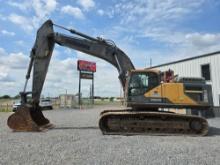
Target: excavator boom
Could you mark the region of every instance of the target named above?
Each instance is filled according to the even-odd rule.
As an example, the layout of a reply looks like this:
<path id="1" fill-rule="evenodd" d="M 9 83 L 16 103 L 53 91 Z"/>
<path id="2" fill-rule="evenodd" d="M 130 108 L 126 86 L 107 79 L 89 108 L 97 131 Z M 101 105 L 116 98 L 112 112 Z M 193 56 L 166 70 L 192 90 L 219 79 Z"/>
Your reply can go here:
<path id="1" fill-rule="evenodd" d="M 69 31 L 81 37 L 68 36 L 60 33 L 55 33 L 53 29 L 53 23 L 50 19 L 41 26 L 37 33 L 36 41 L 32 50 L 33 54 L 32 56 L 34 60 L 33 65 L 33 83 L 32 92 L 33 102 L 38 103 L 45 79 L 50 61 L 54 47 L 55 43 L 59 44 L 59 45 L 71 48 L 90 55 L 97 57 L 106 61 L 116 67 L 119 73 L 119 79 L 124 89 L 125 89 L 126 73 L 130 70 L 135 69 L 129 57 L 113 43 L 107 40 L 93 38 L 81 33 L 71 29 Z"/>

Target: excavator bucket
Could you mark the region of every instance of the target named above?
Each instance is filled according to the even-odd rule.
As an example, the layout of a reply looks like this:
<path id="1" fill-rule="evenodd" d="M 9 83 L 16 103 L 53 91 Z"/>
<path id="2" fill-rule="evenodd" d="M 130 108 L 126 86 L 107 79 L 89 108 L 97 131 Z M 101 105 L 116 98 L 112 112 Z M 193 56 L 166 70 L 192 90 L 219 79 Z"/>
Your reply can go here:
<path id="1" fill-rule="evenodd" d="M 10 128 L 14 131 L 29 132 L 36 132 L 45 131 L 49 129 L 54 127 L 54 125 L 49 122 L 49 120 L 44 117 L 43 114 L 40 109 L 35 109 L 29 105 L 25 104 L 25 105 L 20 106 L 15 113 L 10 116 L 9 117 L 7 123 L 9 127 Z"/>

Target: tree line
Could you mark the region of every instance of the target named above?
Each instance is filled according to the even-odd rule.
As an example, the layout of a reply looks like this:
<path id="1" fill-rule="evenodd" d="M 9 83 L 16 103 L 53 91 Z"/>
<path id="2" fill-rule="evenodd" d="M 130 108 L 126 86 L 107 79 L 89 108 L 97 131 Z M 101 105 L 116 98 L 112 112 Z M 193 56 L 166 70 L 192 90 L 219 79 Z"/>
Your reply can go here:
<path id="1" fill-rule="evenodd" d="M 13 97 L 9 95 L 2 95 L 1 97 L 0 95 L 0 99 L 16 99 L 20 98 L 20 95 L 13 96 Z"/>

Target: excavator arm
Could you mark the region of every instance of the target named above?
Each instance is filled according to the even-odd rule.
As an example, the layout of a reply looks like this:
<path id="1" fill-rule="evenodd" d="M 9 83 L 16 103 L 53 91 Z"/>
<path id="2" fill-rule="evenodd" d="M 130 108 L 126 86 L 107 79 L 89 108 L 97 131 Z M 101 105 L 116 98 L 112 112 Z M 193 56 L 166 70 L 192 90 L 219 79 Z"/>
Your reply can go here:
<path id="1" fill-rule="evenodd" d="M 79 37 L 65 35 L 60 33 L 55 33 L 53 29 L 54 23 L 50 20 L 48 20 L 39 28 L 34 46 L 31 52 L 31 58 L 28 71 L 26 78 L 28 79 L 30 76 L 32 66 L 33 64 L 33 74 L 32 93 L 33 103 L 38 104 L 44 83 L 47 73 L 48 68 L 54 47 L 56 43 L 62 46 L 68 47 L 79 51 L 102 59 L 108 62 L 117 68 L 119 75 L 119 79 L 124 89 L 125 89 L 126 73 L 130 70 L 135 69 L 129 57 L 112 42 L 99 38 L 94 38 L 81 33 L 71 29 L 66 29 Z M 26 89 L 26 84 L 25 86 L 24 93 Z M 54 25 L 57 26 L 59 25 Z"/>
<path id="2" fill-rule="evenodd" d="M 30 61 L 26 76 L 26 80 L 24 88 L 21 94 L 20 92 L 22 105 L 17 111 L 8 118 L 8 126 L 12 129 L 16 131 L 40 131 L 45 128 L 50 128 L 54 126 L 45 118 L 43 114 L 39 105 L 40 96 L 42 91 L 45 80 L 50 62 L 54 47 L 56 43 L 62 46 L 68 47 L 79 51 L 102 59 L 108 62 L 117 68 L 119 75 L 119 79 L 122 85 L 124 90 L 125 90 L 126 75 L 129 70 L 135 69 L 131 61 L 127 55 L 115 45 L 112 41 L 106 40 L 99 38 L 94 38 L 82 33 L 76 31 L 72 29 L 68 29 L 64 27 L 57 25 L 53 24 L 52 20 L 48 20 L 38 29 L 36 38 L 35 43 L 31 51 L 30 56 Z M 53 28 L 55 26 L 62 28 L 71 32 L 75 36 L 70 36 L 55 32 Z M 27 84 L 33 68 L 33 73 L 32 92 L 26 92 Z M 32 102 L 27 104 L 27 95 L 32 93 Z"/>

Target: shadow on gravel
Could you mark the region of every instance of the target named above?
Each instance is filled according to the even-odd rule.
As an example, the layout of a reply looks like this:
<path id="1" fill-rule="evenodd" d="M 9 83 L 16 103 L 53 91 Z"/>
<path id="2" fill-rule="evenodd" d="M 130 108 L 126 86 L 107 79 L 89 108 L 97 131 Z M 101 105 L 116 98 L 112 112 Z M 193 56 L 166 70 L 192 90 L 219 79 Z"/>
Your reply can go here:
<path id="1" fill-rule="evenodd" d="M 90 126 L 91 127 L 56 127 L 52 129 L 63 130 L 73 129 L 74 131 L 74 129 L 78 130 L 82 130 L 95 129 L 99 129 L 99 127 L 95 127 L 94 125 L 94 127 Z M 214 127 L 209 127 L 209 131 L 208 136 L 220 136 L 220 128 Z"/>
<path id="2" fill-rule="evenodd" d="M 209 131 L 208 136 L 220 136 L 220 128 L 214 127 L 209 127 Z"/>
<path id="3" fill-rule="evenodd" d="M 86 129 L 84 130 L 91 129 L 99 129 L 99 127 L 57 127 L 52 129 L 56 129 L 63 130 L 68 129 Z"/>

